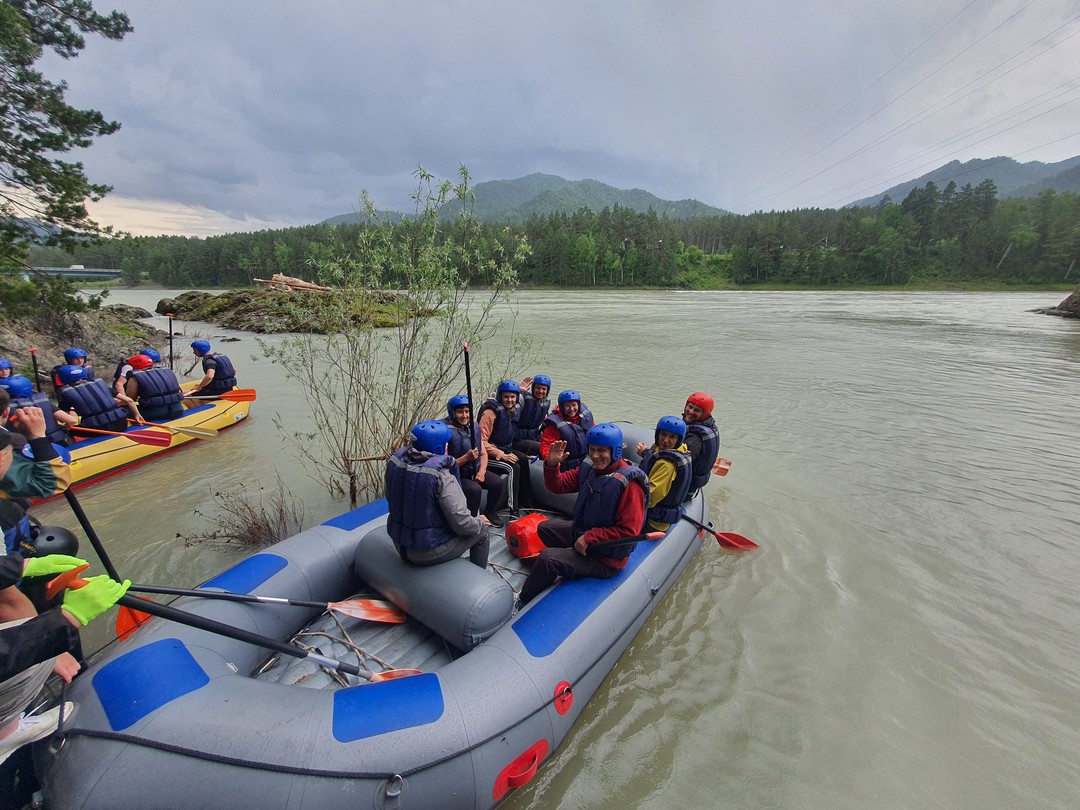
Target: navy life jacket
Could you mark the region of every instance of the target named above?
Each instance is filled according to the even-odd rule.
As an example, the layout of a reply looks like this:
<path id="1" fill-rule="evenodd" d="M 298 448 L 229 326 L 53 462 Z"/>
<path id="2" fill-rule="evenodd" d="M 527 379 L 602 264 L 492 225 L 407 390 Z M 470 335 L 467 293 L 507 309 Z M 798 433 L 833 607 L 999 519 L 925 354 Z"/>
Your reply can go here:
<path id="1" fill-rule="evenodd" d="M 675 467 L 676 474 L 668 494 L 658 503 L 647 510 L 647 519 L 662 524 L 674 524 L 681 518 L 681 505 L 689 494 L 692 471 L 692 459 L 689 452 L 678 452 L 674 450 L 649 450 L 641 462 L 641 469 L 648 475 L 657 462 L 663 460 L 671 462 Z"/>
<path id="2" fill-rule="evenodd" d="M 473 420 L 471 424 L 475 446 L 469 436 L 469 430 L 446 418 L 444 422 L 450 427 L 451 433 L 447 453 L 455 459 L 469 452 L 474 446 L 482 452 L 483 446 L 478 424 Z M 466 464 L 460 468 L 460 475 L 468 479 L 476 475 L 479 469 L 479 458 Z"/>
<path id="3" fill-rule="evenodd" d="M 632 483 L 638 484 L 643 488 L 647 504 L 649 492 L 648 478 L 640 468 L 623 459 L 623 465 L 614 472 L 604 475 L 597 475 L 590 459 L 586 459 L 581 465 L 578 474 L 578 494 L 574 511 L 573 535 L 577 537 L 589 529 L 601 527 L 610 527 L 616 523 L 619 501 L 626 487 Z M 602 552 L 603 556 L 618 559 L 628 557 L 637 543 L 627 543 L 604 548 Z M 643 524 L 638 531 L 645 530 Z"/>
<path id="4" fill-rule="evenodd" d="M 534 397 L 531 392 L 523 392 L 521 409 L 515 431 L 515 440 L 531 440 L 538 441 L 540 437 L 540 428 L 548 414 L 550 410 L 550 398 L 539 400 Z"/>
<path id="5" fill-rule="evenodd" d="M 515 432 L 521 410 L 520 403 L 516 404 L 512 415 L 495 399 L 488 399 L 481 406 L 478 417 L 478 422 L 486 410 L 495 410 L 495 419 L 489 439 L 490 443 L 502 450 L 509 451 L 515 439 Z"/>
<path id="6" fill-rule="evenodd" d="M 697 455 L 693 457 L 692 474 L 690 485 L 690 490 L 695 491 L 702 488 L 709 482 L 713 465 L 717 458 L 720 451 L 720 434 L 712 417 L 702 422 L 687 423 L 687 433 L 699 436 L 701 440 L 701 449 Z"/>
<path id="7" fill-rule="evenodd" d="M 80 425 L 89 428 L 100 428 L 120 420 L 126 420 L 130 414 L 126 408 L 115 404 L 115 397 L 103 380 L 97 379 L 90 382 L 83 381 L 72 386 L 64 386 L 57 392 L 61 409 L 72 407 L 81 418 Z"/>
<path id="8" fill-rule="evenodd" d="M 451 541 L 455 536 L 439 506 L 438 499 L 440 470 L 449 469 L 458 478 L 457 465 L 450 455 L 433 455 L 418 452 L 410 448 L 402 448 L 393 454 L 387 463 L 385 479 L 388 508 L 387 531 L 399 549 L 431 549 Z"/>
<path id="9" fill-rule="evenodd" d="M 203 359 L 203 369 L 205 374 L 208 368 L 207 359 L 212 358 L 215 363 L 215 374 L 213 379 L 200 393 L 228 391 L 237 385 L 235 369 L 230 359 L 225 355 L 211 352 Z"/>
<path id="10" fill-rule="evenodd" d="M 59 425 L 55 417 L 55 407 L 45 392 L 35 392 L 30 398 L 11 398 L 10 405 L 9 425 L 19 409 L 28 406 L 38 407 L 42 410 L 45 422 L 45 433 L 50 442 L 56 444 L 65 445 L 69 442 L 69 437 L 65 429 Z M 14 429 L 19 430 L 18 424 Z"/>
<path id="11" fill-rule="evenodd" d="M 51 371 L 51 376 L 54 388 L 57 392 L 64 384 L 59 377 L 59 369 L 64 365 L 70 365 L 66 363 L 54 366 Z M 81 367 L 85 369 L 85 379 L 90 380 L 96 379 L 94 370 L 91 365 L 87 364 Z"/>
<path id="12" fill-rule="evenodd" d="M 160 367 L 152 367 L 141 371 L 135 371 L 131 378 L 136 381 L 138 401 L 141 410 L 155 410 L 161 412 L 167 412 L 170 406 L 180 402 L 183 398 L 177 377 L 172 370 Z M 144 417 L 148 415 L 144 412 Z"/>
<path id="13" fill-rule="evenodd" d="M 595 424 L 593 414 L 582 402 L 577 425 L 565 419 L 558 410 L 553 411 L 545 418 L 545 423 L 551 423 L 557 427 L 561 440 L 566 442 L 566 449 L 570 456 L 560 466 L 560 471 L 565 471 L 579 467 L 587 454 L 587 446 L 586 436 L 588 432 Z"/>

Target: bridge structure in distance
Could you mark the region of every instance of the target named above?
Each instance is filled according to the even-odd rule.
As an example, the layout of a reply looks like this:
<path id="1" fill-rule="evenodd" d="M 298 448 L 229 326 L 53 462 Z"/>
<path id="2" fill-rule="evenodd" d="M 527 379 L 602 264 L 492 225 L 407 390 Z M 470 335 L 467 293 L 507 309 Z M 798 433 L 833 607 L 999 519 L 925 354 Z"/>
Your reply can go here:
<path id="1" fill-rule="evenodd" d="M 121 271 L 110 269 L 88 268 L 81 265 L 73 265 L 66 268 L 50 267 L 34 267 L 33 270 L 42 274 L 61 277 L 76 278 L 112 279 L 119 278 Z M 30 271 L 23 271 L 23 278 L 29 281 Z"/>

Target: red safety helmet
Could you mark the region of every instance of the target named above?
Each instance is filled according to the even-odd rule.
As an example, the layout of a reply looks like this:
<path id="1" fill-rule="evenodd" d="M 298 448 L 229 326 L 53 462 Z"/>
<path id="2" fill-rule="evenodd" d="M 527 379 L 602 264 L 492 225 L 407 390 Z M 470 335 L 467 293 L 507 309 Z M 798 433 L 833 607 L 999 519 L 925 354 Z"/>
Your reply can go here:
<path id="1" fill-rule="evenodd" d="M 137 354 L 128 358 L 127 363 L 135 370 L 139 371 L 148 369 L 153 366 L 153 362 L 151 358 L 143 354 Z"/>
<path id="2" fill-rule="evenodd" d="M 703 409 L 706 413 L 706 417 L 711 416 L 714 406 L 714 401 L 712 397 L 702 392 L 696 392 L 688 396 L 687 403 L 691 403 Z"/>

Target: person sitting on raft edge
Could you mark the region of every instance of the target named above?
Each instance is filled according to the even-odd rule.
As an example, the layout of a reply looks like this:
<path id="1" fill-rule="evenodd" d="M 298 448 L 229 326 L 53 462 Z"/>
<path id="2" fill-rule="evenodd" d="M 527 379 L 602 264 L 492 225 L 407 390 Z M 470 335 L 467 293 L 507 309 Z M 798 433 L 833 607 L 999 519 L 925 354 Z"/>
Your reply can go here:
<path id="1" fill-rule="evenodd" d="M 653 447 L 647 448 L 644 442 L 638 442 L 636 449 L 642 460 L 640 466 L 649 478 L 650 488 L 647 510 L 648 529 L 666 532 L 671 525 L 680 519 L 682 512 L 681 507 L 687 496 L 690 486 L 692 459 L 684 440 L 687 429 L 685 421 L 675 416 L 664 416 L 657 422 Z"/>
<path id="2" fill-rule="evenodd" d="M 578 493 L 573 520 L 551 519 L 541 522 L 538 527 L 539 538 L 547 548 L 541 552 L 520 591 L 519 606 L 524 606 L 559 578 L 572 579 L 583 577 L 611 578 L 624 568 L 636 544 L 632 542 L 606 547 L 594 554 L 589 553 L 590 544 L 639 536 L 644 529 L 649 488 L 648 478 L 643 471 L 623 458 L 623 433 L 617 425 L 607 423 L 592 427 L 587 434 L 588 456 L 579 467 L 563 472 L 558 469 L 566 454 L 565 442 L 554 442 L 544 463 L 544 484 L 553 493 Z"/>
<path id="3" fill-rule="evenodd" d="M 211 351 L 211 345 L 207 340 L 199 339 L 190 343 L 194 355 L 202 359 L 203 379 L 193 388 L 186 392 L 187 396 L 204 395 L 211 395 L 230 390 L 236 386 L 237 382 L 235 369 L 232 362 L 226 355 Z"/>
<path id="4" fill-rule="evenodd" d="M 529 454 L 513 448 L 518 420 L 521 411 L 520 398 L 520 385 L 514 380 L 503 380 L 498 385 L 495 398 L 488 399 L 480 406 L 477 420 L 489 460 L 500 462 L 509 470 L 511 477 L 510 508 L 515 511 L 531 501 L 531 488 L 529 476 Z"/>
<path id="5" fill-rule="evenodd" d="M 593 415 L 587 406 L 583 403 L 581 395 L 577 390 L 564 390 L 559 394 L 557 407 L 545 418 L 541 434 L 539 455 L 543 459 L 547 458 L 551 445 L 559 440 L 565 444 L 566 457 L 560 469 L 564 471 L 578 467 L 587 454 L 586 434 L 596 424 Z"/>
<path id="6" fill-rule="evenodd" d="M 498 513 L 505 503 L 506 491 L 506 481 L 500 476 L 487 470 L 488 460 L 477 422 L 471 418 L 471 410 L 468 397 L 464 395 L 457 395 L 450 398 L 447 403 L 448 416 L 446 423 L 450 429 L 450 439 L 447 451 L 456 461 L 459 467 L 461 487 L 465 493 L 469 511 L 474 516 L 479 514 L 482 492 L 486 491 L 488 496 L 485 515 L 491 525 L 502 528 L 506 522 Z"/>
<path id="7" fill-rule="evenodd" d="M 398 450 L 388 459 L 385 475 L 385 493 L 388 506 L 387 531 L 403 561 L 417 565 L 433 565 L 455 559 L 468 550 L 470 562 L 483 569 L 487 566 L 489 542 L 488 520 L 471 515 L 461 484 L 456 460 L 446 452 L 451 433 L 446 422 L 431 420 L 417 424 L 412 430 L 412 445 Z"/>
<path id="8" fill-rule="evenodd" d="M 530 456 L 538 456 L 540 447 L 540 430 L 550 411 L 550 401 L 548 397 L 552 382 L 550 377 L 544 374 L 537 375 L 525 378 L 520 385 L 521 391 L 521 407 L 515 431 L 514 449 L 525 453 Z"/>
<path id="9" fill-rule="evenodd" d="M 687 500 L 710 481 L 712 469 L 720 450 L 720 434 L 712 415 L 714 407 L 714 401 L 712 397 L 702 392 L 695 392 L 689 396 L 684 406 L 683 419 L 687 426 L 685 441 L 692 459 L 692 473 Z"/>

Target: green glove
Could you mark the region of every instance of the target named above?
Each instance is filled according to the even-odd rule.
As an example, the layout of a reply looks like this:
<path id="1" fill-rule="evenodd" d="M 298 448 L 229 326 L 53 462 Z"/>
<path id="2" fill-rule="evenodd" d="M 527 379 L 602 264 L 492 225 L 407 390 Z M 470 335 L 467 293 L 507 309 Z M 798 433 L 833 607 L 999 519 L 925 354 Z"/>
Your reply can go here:
<path id="1" fill-rule="evenodd" d="M 69 570 L 88 564 L 85 560 L 73 556 L 60 554 L 54 554 L 41 557 L 28 557 L 23 573 L 24 577 L 32 577 L 63 573 Z"/>
<path id="2" fill-rule="evenodd" d="M 62 608 L 69 613 L 84 626 L 111 607 L 125 594 L 131 584 L 130 579 L 120 583 L 113 580 L 106 574 L 86 579 L 83 587 L 66 592 Z"/>

